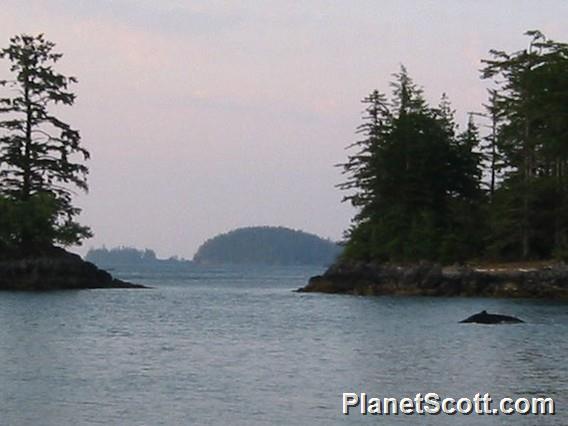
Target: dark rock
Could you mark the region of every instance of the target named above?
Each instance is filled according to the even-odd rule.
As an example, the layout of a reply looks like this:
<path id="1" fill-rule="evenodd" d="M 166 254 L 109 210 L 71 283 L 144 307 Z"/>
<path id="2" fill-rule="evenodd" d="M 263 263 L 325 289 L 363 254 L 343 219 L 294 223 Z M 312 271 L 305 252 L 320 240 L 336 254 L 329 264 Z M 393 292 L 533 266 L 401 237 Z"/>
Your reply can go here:
<path id="1" fill-rule="evenodd" d="M 80 256 L 68 252 L 59 248 L 53 247 L 33 255 L 23 256 L 13 254 L 0 256 L 0 290 L 21 291 L 39 291 L 73 289 L 118 288 L 145 288 L 144 286 L 125 282 L 114 278 L 107 272 L 98 268 L 94 264 L 82 260 Z"/>
<path id="2" fill-rule="evenodd" d="M 459 322 L 462 323 L 467 323 L 490 324 L 500 324 L 523 323 L 525 322 L 515 317 L 505 315 L 495 314 L 488 314 L 485 310 L 477 314 L 471 316 Z"/>
<path id="3" fill-rule="evenodd" d="M 359 262 L 340 260 L 333 265 L 321 276 L 312 277 L 307 285 L 298 291 L 305 292 L 317 292 L 365 295 L 396 295 L 441 296 L 499 297 L 534 298 L 557 298 L 568 299 L 568 268 L 564 263 L 533 270 L 516 268 L 502 269 L 474 269 L 470 267 L 458 265 L 442 268 L 439 264 L 424 262 L 407 265 L 397 265 Z"/>

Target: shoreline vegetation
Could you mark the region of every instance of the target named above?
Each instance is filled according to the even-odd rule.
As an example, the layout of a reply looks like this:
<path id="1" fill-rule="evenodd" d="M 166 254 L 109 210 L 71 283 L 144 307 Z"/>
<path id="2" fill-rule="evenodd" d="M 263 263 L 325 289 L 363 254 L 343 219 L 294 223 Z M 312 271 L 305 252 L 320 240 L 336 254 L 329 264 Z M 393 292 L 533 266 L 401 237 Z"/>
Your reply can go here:
<path id="1" fill-rule="evenodd" d="M 471 113 L 464 131 L 456 123 L 455 112 L 445 94 L 435 108 L 427 103 L 422 88 L 415 84 L 404 67 L 393 77 L 391 98 L 374 89 L 364 100 L 363 123 L 357 128 L 358 140 L 348 146 L 354 151 L 341 166 L 346 180 L 337 186 L 346 192 L 345 200 L 358 210 L 347 233 L 340 258 L 321 276 L 313 277 L 303 291 L 362 294 L 467 295 L 519 297 L 566 297 L 568 276 L 568 218 L 568 44 L 550 40 L 537 30 L 525 33 L 531 38 L 527 48 L 511 53 L 491 49 L 490 58 L 482 61 L 481 77 L 492 82 L 484 112 Z M 8 47 L 0 50 L 0 58 L 9 60 L 13 79 L 0 81 L 0 179 L 0 289 L 40 290 L 69 288 L 142 287 L 113 279 L 108 273 L 61 248 L 80 244 L 93 233 L 75 220 L 81 210 L 71 203 L 76 190 L 87 191 L 88 168 L 81 162 L 89 160 L 89 152 L 81 146 L 80 132 L 49 112 L 53 106 L 73 106 L 76 95 L 69 89 L 78 80 L 58 73 L 53 69 L 62 56 L 44 36 L 21 35 L 12 38 Z M 469 263 L 471 259 L 484 259 L 489 263 L 554 259 L 554 263 L 536 267 L 478 268 Z M 260 244 L 259 252 L 264 256 L 274 247 Z M 201 247 L 204 252 L 217 241 L 213 239 Z M 480 134 L 479 128 L 490 128 L 487 135 Z M 473 117 L 486 121 L 478 126 Z M 237 243 L 239 254 L 245 253 Z M 440 265 L 471 265 L 445 267 Z"/>
<path id="2" fill-rule="evenodd" d="M 345 200 L 358 210 L 346 235 L 345 247 L 340 259 L 322 275 L 313 277 L 301 291 L 378 295 L 385 294 L 402 295 L 567 298 L 568 291 L 568 208 L 568 44 L 550 40 L 537 30 L 525 33 L 530 39 L 527 48 L 511 53 L 491 49 L 489 59 L 482 60 L 481 78 L 489 81 L 488 100 L 483 112 L 471 112 L 465 130 L 459 129 L 448 98 L 443 94 L 438 106 L 428 105 L 421 88 L 414 83 L 404 67 L 393 77 L 391 97 L 374 90 L 364 100 L 363 123 L 357 128 L 358 140 L 347 147 L 353 152 L 341 167 L 346 180 L 337 186 L 346 192 Z M 521 266 L 511 263 L 505 267 L 490 266 L 501 262 L 533 262 Z M 476 266 L 472 259 L 481 259 L 488 267 Z M 480 128 L 487 128 L 484 136 Z"/>

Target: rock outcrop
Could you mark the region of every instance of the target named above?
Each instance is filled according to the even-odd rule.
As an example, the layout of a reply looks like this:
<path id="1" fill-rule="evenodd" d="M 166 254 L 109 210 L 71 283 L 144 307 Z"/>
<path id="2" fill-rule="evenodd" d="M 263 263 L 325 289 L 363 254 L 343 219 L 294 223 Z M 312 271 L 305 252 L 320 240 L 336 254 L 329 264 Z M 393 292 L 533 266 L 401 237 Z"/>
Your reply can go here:
<path id="1" fill-rule="evenodd" d="M 53 247 L 48 250 L 33 256 L 23 256 L 5 255 L 0 257 L 0 290 L 21 291 L 39 291 L 73 289 L 120 288 L 145 288 L 144 286 L 125 282 L 114 278 L 107 272 L 98 268 L 94 264 L 82 260 L 80 256 L 67 252 L 62 249 Z"/>
<path id="2" fill-rule="evenodd" d="M 340 261 L 329 268 L 323 275 L 312 277 L 307 285 L 297 291 L 304 292 L 316 292 L 364 295 L 462 296 L 540 298 L 559 298 L 568 299 L 568 266 L 562 263 L 534 269 L 513 268 L 487 269 L 459 266 L 443 267 L 437 264 L 424 262 L 406 266 L 385 264 Z"/>

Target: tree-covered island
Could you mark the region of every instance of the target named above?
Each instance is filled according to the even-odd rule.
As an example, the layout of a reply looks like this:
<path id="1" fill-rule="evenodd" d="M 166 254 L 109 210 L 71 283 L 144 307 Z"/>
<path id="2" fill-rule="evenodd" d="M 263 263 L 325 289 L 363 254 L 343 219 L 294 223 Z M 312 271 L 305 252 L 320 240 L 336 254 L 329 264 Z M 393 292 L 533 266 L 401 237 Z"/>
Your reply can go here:
<path id="1" fill-rule="evenodd" d="M 76 98 L 69 87 L 78 80 L 58 73 L 54 67 L 63 55 L 54 51 L 55 44 L 40 36 L 24 35 L 13 36 L 8 47 L 0 50 L 0 58 L 8 61 L 12 80 L 0 80 L 0 203 L 0 290 L 44 290 L 66 288 L 136 287 L 112 278 L 109 274 L 59 247 L 77 244 L 92 235 L 89 228 L 81 225 L 74 219 L 81 212 L 71 201 L 75 189 L 87 191 L 86 175 L 89 169 L 81 162 L 89 158 L 89 152 L 81 146 L 79 132 L 52 112 L 57 105 L 72 106 Z"/>
<path id="2" fill-rule="evenodd" d="M 346 236 L 345 249 L 339 261 L 322 276 L 313 278 L 304 290 L 372 294 L 484 295 L 544 297 L 568 297 L 568 269 L 563 262 L 568 255 L 568 45 L 548 39 L 538 31 L 526 32 L 530 40 L 527 48 L 513 53 L 491 50 L 489 59 L 483 60 L 482 78 L 491 82 L 487 104 L 479 114 L 471 113 L 466 128 L 460 132 L 449 102 L 444 95 L 437 106 L 429 105 L 404 68 L 393 77 L 391 98 L 375 90 L 364 99 L 363 123 L 357 131 L 361 138 L 350 146 L 352 153 L 342 167 L 346 180 L 338 186 L 347 193 L 345 197 L 358 211 Z M 486 118 L 490 132 L 482 136 L 475 118 L 481 114 Z M 520 266 L 500 265 L 496 262 L 525 262 Z"/>
<path id="3" fill-rule="evenodd" d="M 266 226 L 256 226 L 235 229 L 229 232 L 218 235 L 204 242 L 198 249 L 193 260 L 199 264 L 234 264 L 253 265 L 257 264 L 266 265 L 315 265 L 328 266 L 335 260 L 341 250 L 338 244 L 309 233 L 284 227 Z"/>

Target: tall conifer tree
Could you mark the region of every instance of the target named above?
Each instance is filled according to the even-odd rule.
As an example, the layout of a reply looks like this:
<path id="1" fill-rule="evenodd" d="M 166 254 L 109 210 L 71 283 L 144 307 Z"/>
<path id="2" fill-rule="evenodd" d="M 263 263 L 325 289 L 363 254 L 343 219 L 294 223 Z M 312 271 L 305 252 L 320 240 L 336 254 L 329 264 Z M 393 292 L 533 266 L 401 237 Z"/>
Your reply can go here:
<path id="1" fill-rule="evenodd" d="M 67 77 L 55 71 L 53 67 L 63 55 L 53 52 L 54 44 L 42 36 L 19 35 L 12 38 L 8 47 L 0 51 L 0 57 L 10 61 L 10 70 L 15 76 L 13 80 L 0 81 L 0 85 L 7 89 L 5 97 L 0 98 L 0 112 L 3 117 L 0 122 L 0 190 L 6 205 L 16 212 L 13 216 L 11 240 L 27 250 L 43 245 L 49 245 L 55 242 L 65 244 L 77 243 L 90 235 L 90 230 L 73 220 L 80 210 L 71 204 L 72 186 L 87 191 L 86 177 L 88 168 L 75 160 L 76 155 L 85 160 L 89 158 L 89 153 L 80 144 L 79 132 L 53 114 L 49 108 L 54 105 L 73 105 L 76 96 L 68 89 L 77 80 L 73 77 Z"/>

